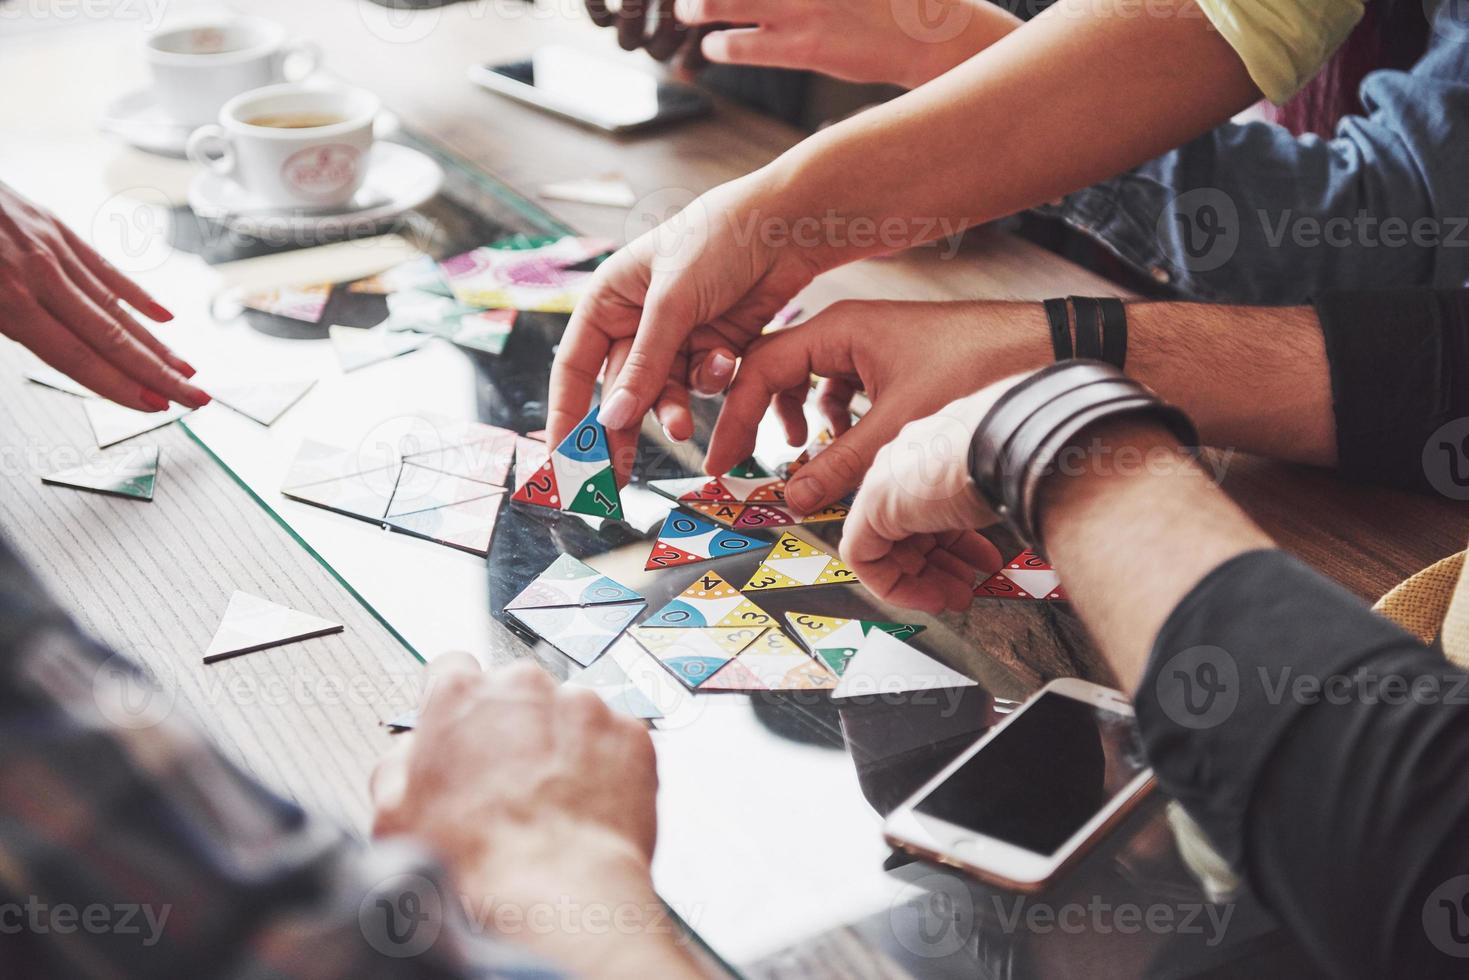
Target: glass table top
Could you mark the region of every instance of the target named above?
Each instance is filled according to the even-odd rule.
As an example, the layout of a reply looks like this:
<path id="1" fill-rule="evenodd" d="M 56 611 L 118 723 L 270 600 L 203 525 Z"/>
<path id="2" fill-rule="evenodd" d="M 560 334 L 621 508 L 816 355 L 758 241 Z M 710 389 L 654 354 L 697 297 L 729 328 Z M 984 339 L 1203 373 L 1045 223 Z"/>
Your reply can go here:
<path id="1" fill-rule="evenodd" d="M 893 855 L 880 836 L 882 816 L 1028 694 L 1057 661 L 1055 650 L 1085 644 L 1075 620 L 1053 604 L 978 600 L 966 615 L 936 619 L 886 606 L 856 585 L 761 592 L 760 604 L 778 618 L 787 611 L 925 624 L 913 645 L 978 680 L 978 687 L 835 707 L 826 694 L 690 694 L 626 635 L 608 653 L 635 674 L 666 715 L 653 724 L 662 785 L 656 883 L 670 906 L 724 961 L 774 973 L 808 955 L 833 974 L 844 956 L 895 976 L 1052 976 L 1085 968 L 1090 976 L 1118 976 L 1246 962 L 1272 925 L 1255 906 L 1235 907 L 1223 941 L 1205 931 L 1037 930 L 1025 911 L 1109 903 L 1202 914 L 1203 898 L 1181 865 L 1161 817 L 1161 800 L 1146 805 L 1054 889 L 1023 899 L 983 886 L 953 872 Z M 287 499 L 279 489 L 302 440 L 321 441 L 363 455 L 434 447 L 446 419 L 479 421 L 525 433 L 543 427 L 548 369 L 566 317 L 521 313 L 502 355 L 474 353 L 437 340 L 412 353 L 344 374 L 326 337 L 325 323 L 370 327 L 388 314 L 383 297 L 335 290 L 319 325 L 237 308 L 241 269 L 281 284 L 357 278 L 420 251 L 439 259 L 512 234 L 558 235 L 570 232 L 521 196 L 404 133 L 397 139 L 435 154 L 448 175 L 441 197 L 399 222 L 387 243 L 264 242 L 243 238 L 176 208 L 166 216 L 179 270 L 209 266 L 222 274 L 198 290 L 198 312 L 211 314 L 187 353 L 203 352 L 204 375 L 316 379 L 310 392 L 269 429 L 215 404 L 183 421 L 193 435 L 420 658 L 466 648 L 489 664 L 531 655 L 561 679 L 578 670 L 571 660 L 506 619 L 503 606 L 559 554 L 572 554 L 645 596 L 651 614 L 709 569 L 737 586 L 746 581 L 764 552 L 651 572 L 643 567 L 670 502 L 641 485 L 645 480 L 698 474 L 718 402 L 696 400 L 697 434 L 690 444 L 670 444 L 655 424 L 645 426 L 632 485 L 623 491 L 626 521 L 607 522 L 510 505 L 502 508 L 487 560 Z M 768 424 L 761 429 L 756 458 L 772 468 L 798 453 Z M 794 529 L 799 536 L 834 547 L 841 527 L 829 523 Z M 750 536 L 774 542 L 778 531 L 752 530 Z"/>

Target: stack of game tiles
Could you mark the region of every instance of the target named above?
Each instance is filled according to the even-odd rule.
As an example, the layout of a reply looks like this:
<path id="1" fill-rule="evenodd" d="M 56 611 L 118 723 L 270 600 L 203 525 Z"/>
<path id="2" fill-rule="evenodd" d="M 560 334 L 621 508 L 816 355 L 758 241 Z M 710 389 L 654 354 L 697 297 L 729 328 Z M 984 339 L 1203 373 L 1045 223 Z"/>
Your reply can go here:
<path id="1" fill-rule="evenodd" d="M 505 607 L 507 615 L 563 653 L 585 666 L 592 664 L 646 607 L 646 601 L 635 592 L 571 556 L 562 554 Z"/>

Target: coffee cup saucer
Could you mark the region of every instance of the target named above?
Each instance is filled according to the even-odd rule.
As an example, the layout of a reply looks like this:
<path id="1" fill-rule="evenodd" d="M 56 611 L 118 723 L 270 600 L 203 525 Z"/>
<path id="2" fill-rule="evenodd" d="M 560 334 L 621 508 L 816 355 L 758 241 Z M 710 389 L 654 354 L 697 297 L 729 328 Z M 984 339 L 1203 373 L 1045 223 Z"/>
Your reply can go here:
<path id="1" fill-rule="evenodd" d="M 168 114 L 156 99 L 151 88 L 143 87 L 126 93 L 112 100 L 103 111 L 97 122 L 99 129 L 138 149 L 154 154 L 179 158 L 185 157 L 185 146 L 194 126 L 177 120 Z"/>
<path id="2" fill-rule="evenodd" d="M 339 206 L 317 208 L 283 209 L 271 207 L 233 180 L 208 170 L 200 173 L 191 182 L 188 193 L 188 205 L 200 217 L 221 222 L 233 230 L 258 238 L 273 238 L 285 234 L 332 237 L 373 230 L 430 201 L 438 192 L 445 177 L 442 168 L 430 156 L 402 144 L 379 142 L 373 146 L 363 186 L 349 203 Z"/>
<path id="3" fill-rule="evenodd" d="M 152 154 L 182 159 L 186 157 L 186 144 L 196 125 L 179 121 L 169 114 L 157 100 L 151 87 L 146 86 L 126 93 L 112 100 L 103 110 L 97 121 L 100 130 L 135 148 Z M 374 133 L 379 140 L 389 137 L 399 129 L 398 117 L 382 110 L 374 126 Z"/>

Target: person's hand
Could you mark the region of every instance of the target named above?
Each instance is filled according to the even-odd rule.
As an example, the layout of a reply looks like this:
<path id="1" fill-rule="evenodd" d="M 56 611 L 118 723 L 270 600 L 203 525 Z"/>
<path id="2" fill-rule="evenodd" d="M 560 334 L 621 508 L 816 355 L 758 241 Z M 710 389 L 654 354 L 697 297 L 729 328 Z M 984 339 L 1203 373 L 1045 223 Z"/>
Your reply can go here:
<path id="1" fill-rule="evenodd" d="M 629 51 L 644 48 L 649 55 L 660 61 L 667 61 L 690 42 L 690 32 L 687 26 L 676 19 L 673 12 L 674 0 L 622 0 L 616 11 L 609 9 L 605 0 L 584 0 L 586 9 L 592 21 L 599 27 L 616 27 L 619 45 Z"/>
<path id="2" fill-rule="evenodd" d="M 469 654 L 450 653 L 434 659 L 418 725 L 377 768 L 372 779 L 375 836 L 409 835 L 429 845 L 446 865 L 459 891 L 479 904 L 490 898 L 501 907 L 517 907 L 528 927 L 514 936 L 585 975 L 693 975 L 652 887 L 650 867 L 656 836 L 656 762 L 647 727 L 629 716 L 615 714 L 591 691 L 558 687 L 538 666 L 525 662 L 484 675 Z M 601 915 L 620 925 L 592 936 L 573 922 L 554 930 L 534 928 L 533 910 L 543 908 Z"/>
<path id="3" fill-rule="evenodd" d="M 782 419 L 791 445 L 805 445 L 808 434 L 803 410 L 812 374 L 822 377 L 817 404 L 830 422 L 835 439 L 786 483 L 785 502 L 799 513 L 812 513 L 835 503 L 856 488 L 881 448 L 891 442 L 906 423 L 929 414 L 992 380 L 1048 362 L 1051 344 L 1040 304 L 976 302 L 843 302 L 837 303 L 798 326 L 761 338 L 744 357 L 712 434 L 706 464 L 707 472 L 720 475 L 753 452 L 757 425 L 770 404 Z M 850 397 L 853 390 L 866 390 L 872 409 L 848 431 Z"/>
<path id="4" fill-rule="evenodd" d="M 689 407 L 690 389 L 710 395 L 724 390 L 734 373 L 737 358 L 778 312 L 821 268 L 817 247 L 805 248 L 791 241 L 778 248 L 767 243 L 758 226 L 764 221 L 782 221 L 773 205 L 757 196 L 758 174 L 710 190 L 667 221 L 634 240 L 602 264 L 572 316 L 551 368 L 547 442 L 555 446 L 585 416 L 600 373 L 603 397 L 599 418 L 607 428 L 618 473 L 626 477 L 641 420 L 651 408 L 671 439 L 688 439 L 694 430 Z"/>
<path id="5" fill-rule="evenodd" d="M 944 610 L 961 611 L 970 605 L 977 575 L 993 573 L 1003 562 L 993 544 L 973 529 L 993 523 L 995 519 L 974 488 L 968 472 L 968 451 L 973 433 L 1000 395 L 1020 379 L 1014 376 L 951 403 L 931 416 L 907 424 L 876 456 L 845 523 L 840 549 L 842 557 L 865 586 L 881 599 L 934 614 Z"/>
<path id="6" fill-rule="evenodd" d="M 172 319 L 172 315 L 100 256 L 59 220 L 0 182 L 0 331 L 30 349 L 43 361 L 103 397 L 133 409 L 150 412 L 165 410 L 171 400 L 195 409 L 208 403 L 211 397 L 187 381 L 195 370 L 174 354 L 130 314 L 123 304 L 159 323 Z"/>
<path id="7" fill-rule="evenodd" d="M 715 27 L 702 39 L 701 52 L 711 62 L 811 70 L 854 82 L 885 82 L 913 88 L 968 59 L 1021 24 L 1018 18 L 986 0 L 948 0 L 937 23 L 930 20 L 921 6 L 928 0 L 760 0 L 677 0 L 673 13 L 684 24 Z"/>

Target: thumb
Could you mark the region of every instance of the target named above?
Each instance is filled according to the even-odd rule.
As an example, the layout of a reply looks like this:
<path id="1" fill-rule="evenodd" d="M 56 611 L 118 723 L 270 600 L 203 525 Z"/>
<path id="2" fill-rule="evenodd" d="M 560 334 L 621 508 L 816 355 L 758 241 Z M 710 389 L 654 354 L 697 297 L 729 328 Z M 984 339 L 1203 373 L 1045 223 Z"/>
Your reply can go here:
<path id="1" fill-rule="evenodd" d="M 650 295 L 634 339 L 611 392 L 604 395 L 597 419 L 609 430 L 620 431 L 633 428 L 652 406 L 668 380 L 675 358 L 694 325 L 681 298 L 674 294 L 655 297 Z"/>
<path id="2" fill-rule="evenodd" d="M 788 481 L 785 490 L 786 503 L 799 514 L 804 515 L 817 511 L 838 501 L 856 488 L 870 467 L 878 452 L 894 438 L 903 425 L 903 420 L 878 404 L 859 422 L 829 445 L 801 468 Z"/>

